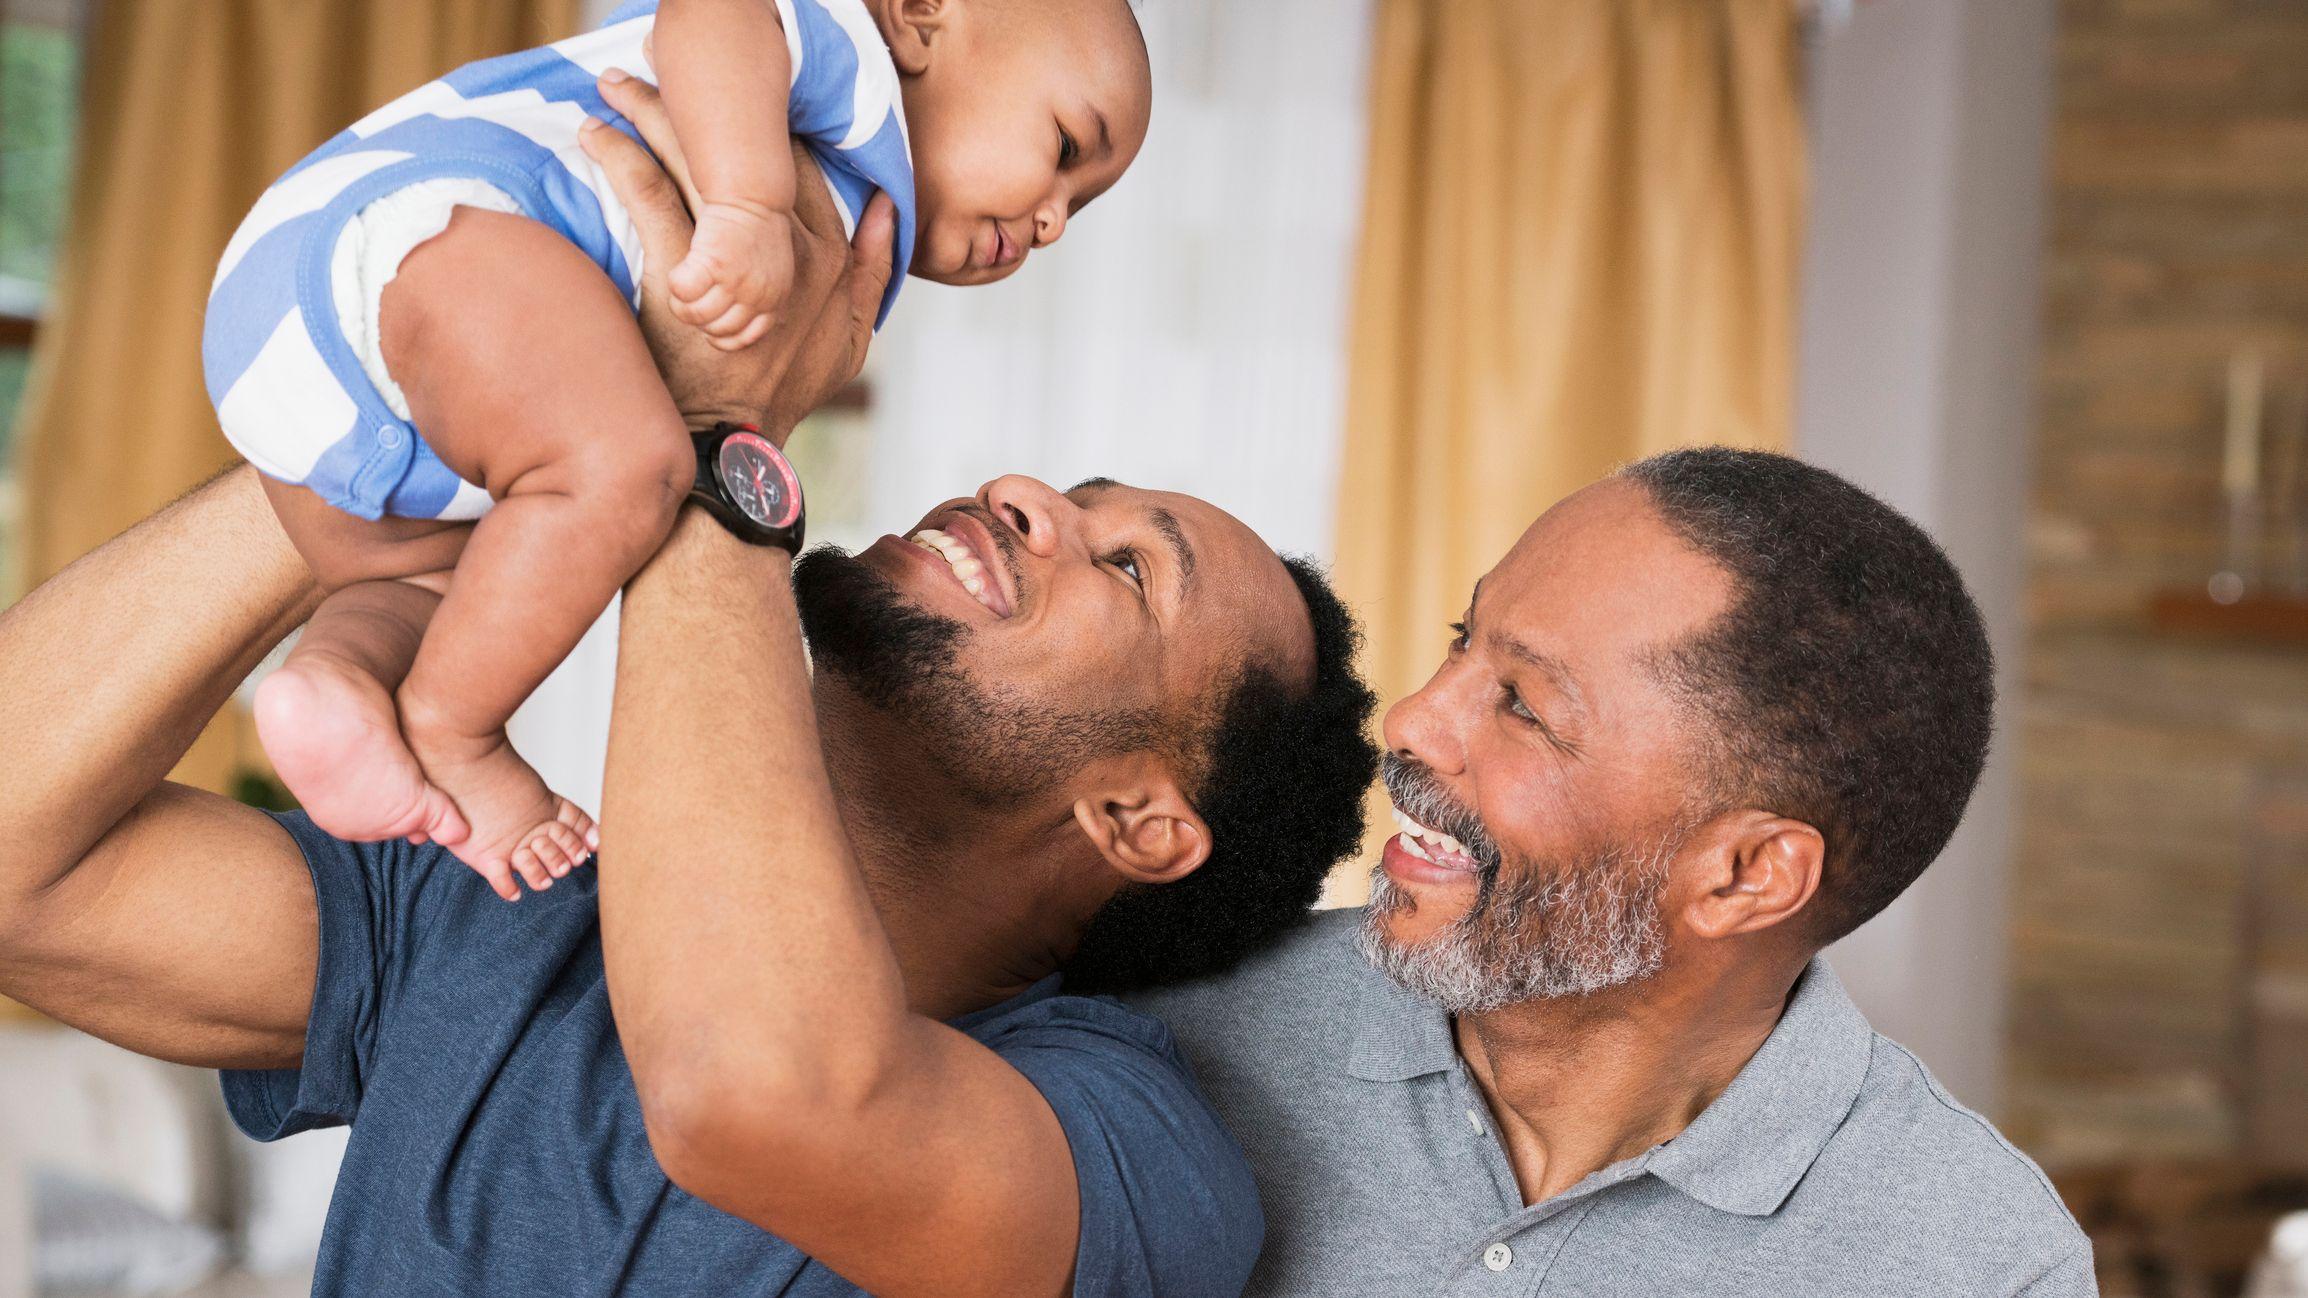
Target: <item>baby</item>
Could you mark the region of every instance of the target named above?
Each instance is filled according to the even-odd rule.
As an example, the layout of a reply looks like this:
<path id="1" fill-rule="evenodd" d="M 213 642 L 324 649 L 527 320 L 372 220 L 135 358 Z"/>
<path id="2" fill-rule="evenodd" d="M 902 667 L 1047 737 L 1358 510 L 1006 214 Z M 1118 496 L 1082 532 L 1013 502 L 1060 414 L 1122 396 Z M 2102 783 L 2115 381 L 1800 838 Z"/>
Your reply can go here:
<path id="1" fill-rule="evenodd" d="M 552 792 L 506 742 L 504 723 L 665 537 L 695 475 L 695 450 L 638 330 L 641 239 L 579 142 L 589 116 L 634 133 L 597 95 L 596 80 L 616 68 L 654 75 L 692 171 L 697 228 L 688 256 L 666 276 L 674 313 L 729 349 L 751 344 L 769 328 L 792 278 L 793 140 L 808 148 L 852 231 L 877 189 L 895 201 L 898 235 L 884 318 L 904 272 L 962 286 L 1004 279 L 1125 170 L 1144 139 L 1151 93 L 1145 48 L 1126 0 L 638 0 L 593 34 L 463 68 L 375 112 L 292 169 L 260 200 L 223 254 L 203 339 L 207 383 L 227 438 L 260 471 L 284 527 L 328 593 L 287 662 L 259 687 L 256 722 L 281 777 L 319 826 L 346 840 L 429 839 L 451 849 L 509 901 L 566 873 L 588 855 L 594 828 L 583 811 Z"/>

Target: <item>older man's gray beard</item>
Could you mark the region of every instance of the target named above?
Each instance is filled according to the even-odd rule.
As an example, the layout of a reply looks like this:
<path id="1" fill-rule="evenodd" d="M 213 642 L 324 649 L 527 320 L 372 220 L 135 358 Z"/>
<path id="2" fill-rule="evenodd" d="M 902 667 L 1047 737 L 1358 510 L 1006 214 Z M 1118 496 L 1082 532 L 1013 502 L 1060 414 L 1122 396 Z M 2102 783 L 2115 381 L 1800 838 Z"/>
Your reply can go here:
<path id="1" fill-rule="evenodd" d="M 1361 945 L 1364 956 L 1401 985 L 1455 1014 L 1482 1014 L 1531 1000 L 1584 996 L 1647 979 L 1660 969 L 1666 951 L 1660 902 L 1674 845 L 1643 852 L 1611 851 L 1561 869 L 1489 870 L 1470 909 L 1423 941 L 1408 944 L 1391 939 L 1386 920 L 1416 905 L 1380 868 L 1373 871 L 1370 898 L 1363 917 Z"/>

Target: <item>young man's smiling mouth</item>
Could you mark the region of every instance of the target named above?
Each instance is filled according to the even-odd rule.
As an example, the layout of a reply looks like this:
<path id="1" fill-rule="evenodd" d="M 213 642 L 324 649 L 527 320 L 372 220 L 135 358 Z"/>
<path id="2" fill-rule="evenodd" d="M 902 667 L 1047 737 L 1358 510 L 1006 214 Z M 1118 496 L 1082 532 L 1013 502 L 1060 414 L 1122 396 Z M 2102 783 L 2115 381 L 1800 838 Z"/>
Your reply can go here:
<path id="1" fill-rule="evenodd" d="M 1002 619 L 1012 616 L 1015 604 L 1001 577 L 1001 556 L 985 526 L 963 514 L 946 518 L 944 527 L 924 527 L 905 539 L 911 543 L 940 556 L 945 562 L 951 575 L 974 600 Z"/>

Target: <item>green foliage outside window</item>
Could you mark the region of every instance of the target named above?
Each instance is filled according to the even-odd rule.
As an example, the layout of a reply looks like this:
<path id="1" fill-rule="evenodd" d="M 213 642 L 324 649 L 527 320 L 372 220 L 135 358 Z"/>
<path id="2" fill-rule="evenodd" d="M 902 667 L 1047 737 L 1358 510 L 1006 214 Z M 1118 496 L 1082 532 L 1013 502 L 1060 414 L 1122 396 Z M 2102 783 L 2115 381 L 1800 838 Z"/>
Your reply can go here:
<path id="1" fill-rule="evenodd" d="M 52 279 L 67 206 L 79 66 L 79 34 L 56 19 L 72 12 L 71 6 L 43 5 L 48 22 L 17 17 L 0 18 L 0 315 L 37 319 Z M 4 573 L 8 532 L 14 524 L 13 460 L 17 414 L 28 371 L 28 353 L 22 346 L 0 345 L 0 573 Z"/>
<path id="2" fill-rule="evenodd" d="M 30 315 L 51 275 L 67 197 L 78 64 L 78 36 L 69 29 L 31 22 L 0 20 L 0 310 Z"/>

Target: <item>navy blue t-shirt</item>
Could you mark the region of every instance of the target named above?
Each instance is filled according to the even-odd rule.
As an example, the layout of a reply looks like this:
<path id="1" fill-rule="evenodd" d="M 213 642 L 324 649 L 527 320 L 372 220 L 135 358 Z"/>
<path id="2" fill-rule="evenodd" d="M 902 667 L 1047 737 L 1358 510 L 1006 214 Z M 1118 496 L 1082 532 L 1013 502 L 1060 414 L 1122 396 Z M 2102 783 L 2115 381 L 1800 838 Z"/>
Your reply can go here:
<path id="1" fill-rule="evenodd" d="M 314 1291 L 322 1295 L 553 1295 L 856 1295 L 861 1291 L 781 1239 L 693 1198 L 667 1181 L 649 1150 L 634 1083 L 613 1024 L 604 975 L 593 870 L 581 870 L 513 906 L 498 900 L 479 876 L 436 847 L 338 842 L 299 815 L 278 818 L 305 853 L 318 896 L 321 958 L 301 1068 L 224 1073 L 224 1094 L 237 1124 L 260 1141 L 349 1122 L 350 1146 L 330 1205 Z M 1062 995 L 1053 976 L 1018 997 L 953 1023 L 1027 1076 L 1051 1105 L 1069 1141 L 1081 1191 L 1075 1292 L 1088 1298 L 1239 1295 L 1261 1242 L 1263 1223 L 1244 1157 L 1214 1116 L 1161 1022 L 1108 1000 Z"/>

